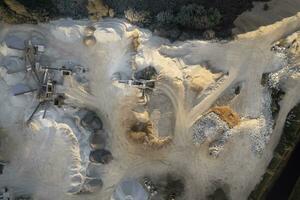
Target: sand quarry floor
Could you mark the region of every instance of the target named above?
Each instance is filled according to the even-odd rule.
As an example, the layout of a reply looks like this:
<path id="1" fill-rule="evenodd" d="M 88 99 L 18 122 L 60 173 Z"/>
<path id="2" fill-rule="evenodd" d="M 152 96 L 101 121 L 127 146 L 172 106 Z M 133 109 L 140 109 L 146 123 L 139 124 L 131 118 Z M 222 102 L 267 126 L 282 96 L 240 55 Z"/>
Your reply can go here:
<path id="1" fill-rule="evenodd" d="M 181 199 L 190 200 L 202 200 L 218 187 L 223 187 L 231 199 L 237 200 L 246 199 L 264 172 L 272 156 L 272 152 L 280 137 L 282 127 L 287 113 L 300 99 L 298 93 L 300 86 L 298 78 L 287 88 L 274 130 L 272 131 L 273 122 L 270 116 L 270 100 L 268 92 L 260 83 L 262 74 L 279 70 L 285 66 L 285 59 L 270 51 L 272 44 L 300 29 L 300 13 L 252 32 L 239 35 L 232 41 L 191 41 L 171 43 L 167 40 L 153 35 L 147 30 L 137 28 L 119 19 L 107 19 L 94 24 L 97 43 L 91 47 L 83 46 L 84 27 L 91 25 L 89 21 L 74 21 L 65 19 L 52 22 L 48 24 L 11 26 L 2 24 L 0 28 L 0 63 L 8 56 L 22 56 L 22 52 L 8 48 L 4 42 L 7 35 L 20 33 L 19 37 L 24 38 L 34 31 L 41 33 L 46 39 L 46 55 L 50 58 L 51 65 L 55 66 L 65 62 L 72 61 L 88 68 L 89 72 L 87 76 L 88 85 L 84 85 L 71 78 L 66 79 L 63 88 L 70 106 L 66 106 L 61 109 L 50 107 L 46 118 L 42 120 L 42 111 L 36 114 L 30 126 L 25 126 L 25 121 L 37 102 L 32 94 L 15 97 L 9 92 L 12 86 L 28 78 L 24 72 L 9 74 L 1 67 L 0 92 L 0 125 L 6 131 L 8 136 L 0 149 L 10 161 L 0 178 L 0 187 L 7 186 L 13 190 L 15 194 L 30 194 L 36 199 L 50 200 L 55 199 L 109 199 L 119 181 L 129 177 L 140 177 L 146 175 L 155 177 L 168 172 L 177 173 L 185 179 L 185 193 Z M 153 120 L 157 122 L 157 130 L 163 135 L 170 134 L 173 138 L 171 144 L 160 150 L 150 150 L 134 144 L 126 138 L 127 122 L 131 112 L 136 106 L 137 90 L 129 87 L 116 87 L 110 79 L 115 72 L 122 72 L 130 76 L 133 61 L 139 70 L 149 66 L 155 67 L 160 76 L 149 107 Z M 109 165 L 96 165 L 95 169 L 105 184 L 102 189 L 91 194 L 77 195 L 67 194 L 68 189 L 78 186 L 85 177 L 85 169 L 88 164 L 86 153 L 89 147 L 85 143 L 87 135 L 76 127 L 76 122 L 73 115 L 78 107 L 87 107 L 95 110 L 99 113 L 108 134 L 108 147 L 112 152 L 114 159 Z M 241 116 L 241 123 L 232 130 L 233 134 L 218 159 L 208 155 L 208 144 L 193 145 L 191 129 L 192 125 L 222 97 L 237 84 L 241 85 L 240 93 L 225 103 Z M 188 89 L 187 73 L 201 78 L 198 85 L 200 89 L 196 93 Z M 138 33 L 140 44 L 136 52 L 132 46 L 132 37 Z M 218 82 L 219 75 L 223 77 L 222 81 Z M 254 149 L 260 149 L 259 155 Z"/>

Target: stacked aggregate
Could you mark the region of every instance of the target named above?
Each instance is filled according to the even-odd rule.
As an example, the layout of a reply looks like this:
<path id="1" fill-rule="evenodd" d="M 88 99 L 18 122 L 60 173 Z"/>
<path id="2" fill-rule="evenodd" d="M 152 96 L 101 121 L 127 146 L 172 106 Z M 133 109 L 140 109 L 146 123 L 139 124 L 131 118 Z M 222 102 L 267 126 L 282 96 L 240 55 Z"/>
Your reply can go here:
<path id="1" fill-rule="evenodd" d="M 207 138 L 214 138 L 220 135 L 229 130 L 229 127 L 226 122 L 222 121 L 218 115 L 212 112 L 210 112 L 195 123 L 192 128 L 193 130 L 193 143 L 196 144 L 200 144 L 204 143 Z"/>

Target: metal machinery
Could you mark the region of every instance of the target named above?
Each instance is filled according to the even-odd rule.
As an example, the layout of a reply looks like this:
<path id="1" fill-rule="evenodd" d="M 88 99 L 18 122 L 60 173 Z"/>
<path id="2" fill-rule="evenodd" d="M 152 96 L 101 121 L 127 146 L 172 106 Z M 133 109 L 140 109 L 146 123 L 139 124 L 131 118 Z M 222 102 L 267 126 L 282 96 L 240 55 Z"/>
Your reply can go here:
<path id="1" fill-rule="evenodd" d="M 45 67 L 42 68 L 44 69 L 60 71 L 63 76 L 68 76 L 73 74 L 73 70 L 70 69 L 65 67 L 66 66 L 62 66 L 61 68 Z"/>
<path id="2" fill-rule="evenodd" d="M 42 105 L 44 107 L 44 111 L 43 118 L 45 117 L 48 108 L 51 102 L 60 107 L 63 103 L 64 99 L 65 99 L 64 94 L 60 94 L 56 93 L 55 87 L 56 83 L 52 78 L 49 72 L 52 68 L 44 67 L 40 66 L 40 65 L 37 61 L 41 53 L 45 52 L 44 46 L 40 45 L 35 45 L 37 46 L 32 45 L 31 40 L 25 41 L 24 57 L 25 63 L 25 73 L 32 73 L 36 84 L 36 88 L 30 89 L 25 90 L 13 93 L 16 96 L 31 93 L 37 91 L 37 98 L 39 102 L 38 104 L 28 119 L 27 123 L 31 121 L 31 120 L 34 115 L 39 109 Z"/>
<path id="3" fill-rule="evenodd" d="M 75 74 L 83 74 L 87 72 L 88 70 L 88 69 L 84 67 L 79 65 L 75 65 L 72 67 L 66 67 L 64 64 L 61 68 L 49 67 L 42 67 L 43 69 L 47 69 L 56 71 L 60 71 L 62 76 L 67 76 Z"/>
<path id="4" fill-rule="evenodd" d="M 139 103 L 142 104 L 146 104 L 149 100 L 149 93 L 154 90 L 154 88 L 156 80 L 145 80 L 141 79 L 141 80 L 132 79 L 130 80 L 118 80 L 119 83 L 127 84 L 130 87 L 138 88 L 141 92 L 139 98 Z"/>
<path id="5" fill-rule="evenodd" d="M 44 106 L 44 111 L 43 118 L 45 118 L 47 110 L 50 104 L 50 102 L 53 102 L 55 106 L 61 107 L 65 98 L 64 99 L 64 94 L 57 94 L 55 88 L 56 82 L 51 79 L 47 68 L 44 72 L 42 81 L 38 83 L 38 87 L 35 89 L 30 90 L 21 92 L 22 93 L 15 94 L 15 96 L 37 91 L 37 98 L 39 102 L 27 121 L 28 122 L 30 122 L 35 113 L 38 111 L 41 106 Z"/>
<path id="6" fill-rule="evenodd" d="M 155 87 L 155 83 L 157 80 L 157 73 L 154 67 L 150 66 L 147 67 L 137 72 L 136 71 L 132 72 L 132 78 L 128 80 L 123 80 L 122 78 L 126 77 L 126 74 L 124 77 L 121 72 L 117 72 L 112 75 L 112 80 L 119 83 L 128 85 L 130 87 L 138 88 L 141 92 L 139 98 L 139 103 L 142 104 L 146 104 L 149 100 L 149 93 L 153 91 Z"/>
<path id="7" fill-rule="evenodd" d="M 40 54 L 42 54 L 44 51 L 44 46 L 38 45 L 33 45 L 31 41 L 32 40 L 26 40 L 25 43 L 24 56 L 25 64 L 25 68 L 27 72 L 33 72 L 34 76 L 36 79 L 36 81 L 40 82 L 39 74 L 38 73 L 37 68 L 39 67 L 39 63 L 36 62 L 36 61 Z"/>

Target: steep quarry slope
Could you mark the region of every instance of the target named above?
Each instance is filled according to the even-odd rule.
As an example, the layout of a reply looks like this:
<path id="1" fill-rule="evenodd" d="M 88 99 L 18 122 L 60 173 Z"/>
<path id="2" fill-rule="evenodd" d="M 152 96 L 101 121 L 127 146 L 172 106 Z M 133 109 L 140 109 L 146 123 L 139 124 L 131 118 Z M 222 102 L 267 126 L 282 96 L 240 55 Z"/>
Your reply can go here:
<path id="1" fill-rule="evenodd" d="M 121 20 L 109 19 L 93 24 L 95 28 L 93 46 L 88 47 L 83 44 L 86 26 L 92 25 L 87 21 L 61 20 L 34 26 L 25 25 L 19 26 L 3 26 L 0 30 L 0 60 L 1 66 L 0 101 L 0 125 L 8 131 L 10 139 L 6 151 L 11 161 L 0 181 L 0 186 L 8 186 L 13 188 L 19 193 L 29 193 L 38 199 L 109 199 L 117 183 L 128 177 L 138 178 L 144 176 L 157 177 L 168 172 L 174 172 L 184 177 L 185 191 L 181 199 L 189 200 L 204 199 L 218 187 L 222 187 L 230 198 L 236 200 L 246 199 L 264 172 L 272 156 L 273 149 L 281 133 L 282 123 L 276 123 L 275 132 L 272 132 L 273 120 L 271 116 L 271 101 L 269 91 L 261 85 L 262 74 L 280 70 L 287 65 L 285 57 L 279 53 L 275 53 L 270 50 L 274 42 L 300 29 L 299 14 L 269 26 L 263 27 L 258 30 L 237 36 L 235 40 L 228 42 L 192 41 L 171 43 L 167 40 L 154 36 L 149 31 L 135 27 Z M 84 84 L 70 77 L 65 79 L 62 90 L 66 95 L 67 105 L 61 109 L 52 106 L 44 120 L 41 112 L 34 116 L 31 126 L 26 127 L 24 121 L 37 103 L 32 94 L 16 97 L 11 95 L 10 90 L 13 85 L 28 79 L 29 75 L 22 72 L 15 74 L 8 74 L 5 58 L 12 56 L 22 56 L 22 52 L 7 47 L 5 37 L 22 31 L 24 37 L 33 31 L 39 31 L 47 42 L 45 54 L 50 58 L 50 66 L 56 67 L 69 61 L 85 66 L 88 70 L 88 84 Z M 95 166 L 104 184 L 102 189 L 90 195 L 72 195 L 67 193 L 70 188 L 80 186 L 85 179 L 86 157 L 88 146 L 85 139 L 88 133 L 82 131 L 74 118 L 74 114 L 78 107 L 86 107 L 98 111 L 109 136 L 108 143 L 114 159 L 110 164 Z M 132 111 L 141 112 L 141 108 L 149 111 L 149 118 L 154 122 L 171 116 L 166 123 L 157 123 L 155 131 L 171 137 L 173 141 L 161 149 L 152 149 L 146 146 L 134 144 L 126 136 L 131 122 L 135 119 Z M 114 83 L 111 79 L 116 72 L 120 72 L 125 79 L 129 79 L 133 71 L 142 69 L 152 65 L 159 73 L 154 92 L 150 95 L 149 106 L 137 106 L 139 90 L 127 85 Z M 293 79 L 285 82 L 286 95 L 283 100 L 283 106 L 278 115 L 278 121 L 284 121 L 287 113 L 299 100 L 299 92 L 300 78 L 296 72 Z M 215 158 L 208 153 L 209 147 L 216 147 L 212 143 L 226 134 L 226 144 Z M 200 132 L 203 126 L 208 130 L 203 141 L 193 143 L 194 131 Z M 238 123 L 226 124 L 225 116 L 230 118 L 231 113 Z M 213 130 L 220 130 L 222 135 L 215 135 Z M 136 45 L 132 45 L 133 38 L 138 38 Z M 227 113 L 221 113 L 221 108 L 225 109 Z M 165 100 L 160 102 L 160 94 Z"/>
<path id="2" fill-rule="evenodd" d="M 233 33 L 236 34 L 245 33 L 251 31 L 253 31 L 262 26 L 270 25 L 274 23 L 282 20 L 285 18 L 290 17 L 298 13 L 300 9 L 300 1 L 296 0 L 272 0 L 269 2 L 254 2 L 254 7 L 250 10 L 252 11 L 247 11 L 240 15 L 234 22 L 235 28 L 233 29 Z M 267 4 L 269 9 L 265 10 L 264 9 L 264 5 Z"/>

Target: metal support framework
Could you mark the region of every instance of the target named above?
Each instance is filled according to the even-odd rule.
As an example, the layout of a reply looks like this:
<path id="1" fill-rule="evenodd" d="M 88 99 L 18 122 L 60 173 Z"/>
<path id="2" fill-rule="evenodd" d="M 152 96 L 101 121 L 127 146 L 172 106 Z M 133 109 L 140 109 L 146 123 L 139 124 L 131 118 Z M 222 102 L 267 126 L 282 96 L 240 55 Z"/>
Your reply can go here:
<path id="1" fill-rule="evenodd" d="M 30 123 L 34 115 L 38 110 L 40 107 L 44 102 L 39 102 L 39 103 L 34 110 L 26 122 L 28 125 Z"/>

